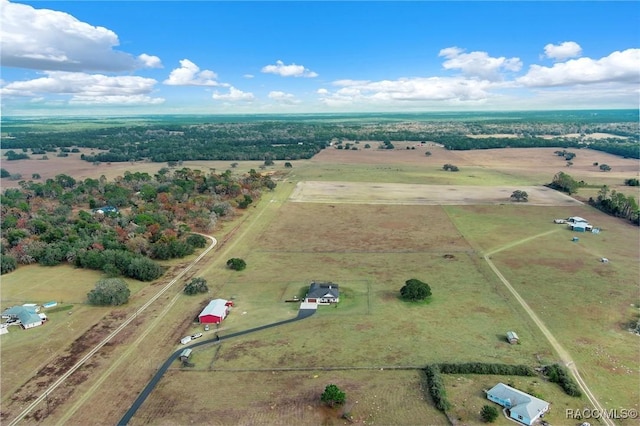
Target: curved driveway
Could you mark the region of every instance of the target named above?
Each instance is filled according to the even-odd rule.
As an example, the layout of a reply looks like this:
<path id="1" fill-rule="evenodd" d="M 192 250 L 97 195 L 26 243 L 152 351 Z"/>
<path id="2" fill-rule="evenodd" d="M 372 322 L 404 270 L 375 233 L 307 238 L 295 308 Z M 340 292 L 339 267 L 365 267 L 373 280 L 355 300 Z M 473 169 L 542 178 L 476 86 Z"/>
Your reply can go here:
<path id="1" fill-rule="evenodd" d="M 265 325 L 219 337 L 198 342 L 182 348 L 172 353 L 159 369 L 131 406 L 118 423 L 119 426 L 126 426 L 139 408 L 156 386 L 165 373 L 184 349 L 197 347 L 212 343 L 220 342 L 229 339 L 251 333 L 278 326 L 308 318 L 316 312 L 316 309 L 299 309 L 297 317 Z"/>
<path id="2" fill-rule="evenodd" d="M 203 252 L 142 306 L 136 310 L 134 314 L 129 317 L 119 326 L 105 338 L 100 342 L 88 353 L 53 383 L 38 397 L 34 400 L 14 419 L 7 426 L 14 426 L 26 416 L 30 411 L 47 398 L 50 393 L 58 387 L 72 374 L 124 329 L 135 319 L 168 290 L 177 282 L 216 246 L 217 240 L 212 236 L 200 234 L 211 240 L 211 244 Z"/>

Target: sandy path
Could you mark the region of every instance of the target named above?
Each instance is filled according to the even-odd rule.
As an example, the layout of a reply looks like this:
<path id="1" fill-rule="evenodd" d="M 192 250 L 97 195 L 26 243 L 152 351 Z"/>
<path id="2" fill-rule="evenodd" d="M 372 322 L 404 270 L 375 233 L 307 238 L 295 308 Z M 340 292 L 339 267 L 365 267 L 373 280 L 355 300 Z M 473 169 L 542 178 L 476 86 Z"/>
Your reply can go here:
<path id="1" fill-rule="evenodd" d="M 533 239 L 547 235 L 559 231 L 555 229 L 511 243 L 500 248 L 484 254 L 484 259 L 496 275 L 513 295 L 547 339 L 558 355 L 565 366 L 569 369 L 581 390 L 587 397 L 591 403 L 602 415 L 602 421 L 609 426 L 615 426 L 615 423 L 607 417 L 607 413 L 591 391 L 584 380 L 581 376 L 576 365 L 567 350 L 564 349 L 546 326 L 498 269 L 489 257 L 493 254 L 527 242 Z"/>

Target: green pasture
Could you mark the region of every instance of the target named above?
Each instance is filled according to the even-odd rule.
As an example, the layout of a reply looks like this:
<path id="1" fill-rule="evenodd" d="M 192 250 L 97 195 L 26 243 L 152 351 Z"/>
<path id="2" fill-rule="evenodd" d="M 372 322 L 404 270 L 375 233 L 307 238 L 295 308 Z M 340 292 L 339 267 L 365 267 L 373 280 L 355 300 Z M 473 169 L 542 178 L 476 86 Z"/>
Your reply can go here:
<path id="1" fill-rule="evenodd" d="M 637 228 L 619 219 L 613 218 L 587 206 L 571 209 L 499 206 L 491 207 L 456 206 L 446 208 L 455 223 L 468 240 L 485 252 L 497 251 L 491 254 L 493 262 L 576 361 L 583 377 L 607 408 L 636 408 L 640 396 L 638 389 L 638 337 L 626 332 L 626 326 L 633 317 L 633 305 L 638 303 L 639 234 Z M 551 223 L 552 217 L 565 217 L 578 214 L 603 230 L 599 234 L 571 232 L 566 226 Z M 601 257 L 609 258 L 609 263 L 600 262 Z"/>
<path id="2" fill-rule="evenodd" d="M 439 425 L 447 423 L 446 417 L 434 407 L 424 392 L 424 380 L 422 372 L 415 370 L 404 371 L 372 370 L 324 371 L 323 367 L 330 363 L 331 356 L 326 356 L 318 361 L 317 369 L 306 371 L 252 371 L 248 372 L 200 371 L 171 371 L 151 395 L 132 420 L 131 426 L 148 423 L 177 424 L 249 424 L 264 425 L 268 424 L 303 425 L 342 425 L 348 422 L 339 418 L 344 411 L 350 413 L 355 424 L 404 425 L 411 426 L 421 424 Z M 327 384 L 335 384 L 345 391 L 347 399 L 345 406 L 332 409 L 321 405 L 320 396 Z M 194 392 L 193 389 L 215 389 L 224 391 Z"/>
<path id="3" fill-rule="evenodd" d="M 302 181 L 308 180 L 315 181 L 336 181 L 386 183 L 427 184 L 452 185 L 468 185 L 491 186 L 516 185 L 536 185 L 541 183 L 521 175 L 516 175 L 482 167 L 473 167 L 465 166 L 458 172 L 445 171 L 441 168 L 449 160 L 438 160 L 425 157 L 425 165 L 391 164 L 363 164 L 315 163 L 311 161 L 296 162 L 290 174 L 291 180 Z"/>
<path id="4" fill-rule="evenodd" d="M 87 303 L 86 294 L 95 287 L 96 282 L 105 277 L 101 272 L 92 270 L 75 268 L 68 265 L 49 267 L 34 265 L 25 266 L 21 265 L 18 270 L 2 276 L 2 287 L 1 300 L 3 308 L 12 306 L 13 304 L 34 303 L 45 303 L 51 301 L 62 303 L 80 304 Z M 125 279 L 133 295 L 148 284 L 133 280 Z"/>
<path id="5" fill-rule="evenodd" d="M 467 374 L 443 374 L 442 376 L 447 394 L 447 398 L 452 405 L 451 416 L 462 424 L 483 424 L 480 414 L 483 405 L 495 406 L 500 412 L 498 419 L 493 423 L 497 426 L 505 426 L 514 424 L 513 420 L 508 420 L 502 413 L 502 407 L 488 400 L 484 391 L 489 389 L 501 382 L 530 394 L 551 403 L 550 409 L 544 416 L 543 420 L 555 425 L 579 424 L 566 418 L 566 409 L 580 410 L 590 405 L 585 397 L 576 398 L 566 395 L 558 385 L 537 377 L 506 376 Z"/>

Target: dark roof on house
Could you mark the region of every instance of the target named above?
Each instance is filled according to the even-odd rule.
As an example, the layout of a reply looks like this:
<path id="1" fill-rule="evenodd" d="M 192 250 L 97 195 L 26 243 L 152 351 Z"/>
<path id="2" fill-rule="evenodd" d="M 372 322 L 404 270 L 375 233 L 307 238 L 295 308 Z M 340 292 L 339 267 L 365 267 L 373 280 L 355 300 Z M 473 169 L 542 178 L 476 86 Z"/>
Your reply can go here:
<path id="1" fill-rule="evenodd" d="M 339 287 L 337 284 L 329 282 L 321 282 L 323 283 L 312 282 L 310 286 L 307 298 L 325 298 L 330 297 L 339 298 Z"/>

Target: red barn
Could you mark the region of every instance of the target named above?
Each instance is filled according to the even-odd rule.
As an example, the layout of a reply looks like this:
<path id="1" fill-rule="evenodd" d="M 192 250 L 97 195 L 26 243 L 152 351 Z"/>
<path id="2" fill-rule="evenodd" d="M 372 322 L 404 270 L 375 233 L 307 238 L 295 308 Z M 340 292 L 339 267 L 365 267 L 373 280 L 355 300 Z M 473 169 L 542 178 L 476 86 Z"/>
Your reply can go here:
<path id="1" fill-rule="evenodd" d="M 205 324 L 210 323 L 217 324 L 222 322 L 228 314 L 229 310 L 229 301 L 222 299 L 215 299 L 210 302 L 202 311 L 199 315 L 199 322 Z"/>

